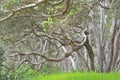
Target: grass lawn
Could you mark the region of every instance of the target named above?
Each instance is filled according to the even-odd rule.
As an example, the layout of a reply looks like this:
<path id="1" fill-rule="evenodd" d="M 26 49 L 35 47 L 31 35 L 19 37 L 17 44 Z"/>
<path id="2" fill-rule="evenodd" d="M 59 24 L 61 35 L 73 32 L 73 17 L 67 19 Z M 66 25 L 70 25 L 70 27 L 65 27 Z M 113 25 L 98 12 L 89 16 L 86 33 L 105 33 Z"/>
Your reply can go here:
<path id="1" fill-rule="evenodd" d="M 25 80 L 120 80 L 120 73 L 95 73 L 91 72 L 83 73 L 75 72 L 77 73 L 62 73 L 52 74 L 44 76 L 40 75 L 34 76 L 33 78 L 29 79 L 26 78 Z"/>

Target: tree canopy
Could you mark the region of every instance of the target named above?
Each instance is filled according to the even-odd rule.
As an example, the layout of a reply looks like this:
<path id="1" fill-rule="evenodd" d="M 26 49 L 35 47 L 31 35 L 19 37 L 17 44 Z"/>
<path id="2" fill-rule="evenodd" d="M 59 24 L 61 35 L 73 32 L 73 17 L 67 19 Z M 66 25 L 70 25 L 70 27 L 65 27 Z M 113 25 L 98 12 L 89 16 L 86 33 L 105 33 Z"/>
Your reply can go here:
<path id="1" fill-rule="evenodd" d="M 119 13 L 120 13 L 119 4 L 120 0 L 1 0 L 0 5 L 0 43 L 3 48 L 5 52 L 4 56 L 6 57 L 6 62 L 5 60 L 3 66 L 11 67 L 13 66 L 5 65 L 5 63 L 11 63 L 10 60 L 15 65 L 14 68 L 19 68 L 25 64 L 31 64 L 34 69 L 38 71 L 42 68 L 44 68 L 40 66 L 43 66 L 52 62 L 57 64 L 51 65 L 54 66 L 58 66 L 64 71 L 68 71 L 73 69 L 76 70 L 81 69 L 79 70 L 88 71 L 96 71 L 103 72 L 118 71 L 120 70 L 120 66 L 119 47 L 120 28 L 119 26 L 120 22 L 120 18 Z M 64 66 L 59 66 L 62 65 Z"/>

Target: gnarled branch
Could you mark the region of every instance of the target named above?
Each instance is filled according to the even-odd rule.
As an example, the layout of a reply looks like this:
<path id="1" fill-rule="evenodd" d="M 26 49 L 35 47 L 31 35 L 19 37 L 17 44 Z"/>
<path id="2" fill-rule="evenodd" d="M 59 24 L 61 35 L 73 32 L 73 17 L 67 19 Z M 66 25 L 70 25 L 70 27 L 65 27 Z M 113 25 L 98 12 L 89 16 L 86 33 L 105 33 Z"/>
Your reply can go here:
<path id="1" fill-rule="evenodd" d="M 3 18 L 0 19 L 0 22 L 2 22 L 10 18 L 16 13 L 26 9 L 35 7 L 42 3 L 42 2 L 46 2 L 50 0 L 39 0 L 35 2 L 24 6 L 22 6 L 16 9 L 13 9 L 10 11 L 5 12 L 8 13 L 10 12 L 10 14 L 9 14 Z M 59 1 L 53 4 L 50 3 L 50 5 L 58 5 L 62 3 L 64 1 L 65 1 L 65 8 L 61 13 L 49 15 L 45 14 L 41 14 L 42 16 L 49 17 L 53 17 L 61 15 L 64 15 L 66 12 L 69 6 L 70 0 L 69 0 L 63 0 Z"/>

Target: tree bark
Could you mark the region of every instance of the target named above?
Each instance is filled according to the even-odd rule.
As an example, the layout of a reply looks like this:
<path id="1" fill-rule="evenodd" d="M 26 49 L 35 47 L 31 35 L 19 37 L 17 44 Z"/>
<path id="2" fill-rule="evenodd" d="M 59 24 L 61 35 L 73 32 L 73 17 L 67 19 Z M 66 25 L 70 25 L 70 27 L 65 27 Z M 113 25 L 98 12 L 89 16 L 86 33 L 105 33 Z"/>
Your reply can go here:
<path id="1" fill-rule="evenodd" d="M 80 58 L 81 62 L 85 68 L 86 69 L 88 70 L 86 71 L 90 71 L 90 69 L 88 65 L 88 64 L 85 59 L 80 53 L 80 51 L 77 51 L 78 57 Z"/>
<path id="2" fill-rule="evenodd" d="M 111 69 L 112 71 L 115 70 L 115 67 L 118 56 L 118 51 L 119 43 L 120 33 L 120 29 L 119 29 L 115 36 L 114 42 L 113 46 L 114 46 L 113 50 L 113 54 L 112 65 Z"/>
<path id="3" fill-rule="evenodd" d="M 99 43 L 97 43 L 98 51 L 98 62 L 99 68 L 99 72 L 103 72 L 104 70 L 103 66 L 104 68 L 104 62 L 105 58 L 104 53 L 105 44 L 104 37 L 105 31 L 104 26 L 104 22 L 105 18 L 104 20 L 105 15 L 105 11 L 104 8 L 101 7 L 100 10 L 100 18 L 101 16 L 100 21 L 100 32 Z M 100 1 L 102 2 L 100 3 L 104 5 L 104 1 Z"/>
<path id="4" fill-rule="evenodd" d="M 91 46 L 90 46 L 88 38 L 87 39 L 84 45 L 85 45 L 85 47 L 87 50 L 90 60 L 90 66 L 92 71 L 96 70 L 95 69 L 94 64 L 94 53 Z"/>
<path id="5" fill-rule="evenodd" d="M 117 20 L 114 14 L 113 13 L 112 20 L 112 24 L 110 25 L 112 25 L 110 29 L 109 36 L 108 40 L 105 47 L 106 51 L 106 54 L 108 54 L 106 57 L 107 64 L 106 65 L 106 72 L 110 72 L 111 70 L 112 61 L 113 55 L 113 49 L 114 37 L 115 33 L 116 25 Z"/>
<path id="6" fill-rule="evenodd" d="M 75 71 L 77 70 L 77 68 L 75 64 L 75 62 L 71 56 L 67 58 L 71 61 L 72 66 Z M 66 51 L 67 53 L 67 50 L 63 45 L 62 47 L 65 53 Z"/>

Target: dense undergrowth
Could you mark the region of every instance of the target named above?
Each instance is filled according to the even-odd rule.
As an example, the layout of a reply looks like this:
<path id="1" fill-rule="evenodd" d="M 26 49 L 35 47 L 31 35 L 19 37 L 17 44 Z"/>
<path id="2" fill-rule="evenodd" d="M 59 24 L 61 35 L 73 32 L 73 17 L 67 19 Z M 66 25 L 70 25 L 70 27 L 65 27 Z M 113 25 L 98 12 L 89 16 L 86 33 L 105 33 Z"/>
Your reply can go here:
<path id="1" fill-rule="evenodd" d="M 74 72 L 76 73 L 72 72 L 70 73 L 60 73 L 54 74 L 56 73 L 47 75 L 42 75 L 38 74 L 40 75 L 35 75 L 31 78 L 26 77 L 24 80 L 120 80 L 120 73 L 101 73 L 87 72 L 86 73 Z"/>

